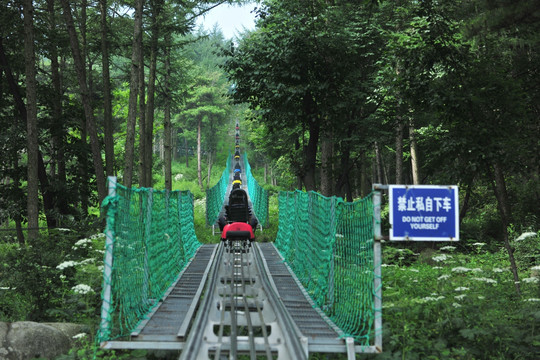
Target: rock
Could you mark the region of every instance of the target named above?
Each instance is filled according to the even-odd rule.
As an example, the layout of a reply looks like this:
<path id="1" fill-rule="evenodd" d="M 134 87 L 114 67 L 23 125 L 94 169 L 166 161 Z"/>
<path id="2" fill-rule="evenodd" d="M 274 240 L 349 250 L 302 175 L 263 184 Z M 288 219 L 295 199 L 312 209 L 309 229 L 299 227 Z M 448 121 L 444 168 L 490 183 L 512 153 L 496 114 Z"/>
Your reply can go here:
<path id="1" fill-rule="evenodd" d="M 73 342 L 73 337 L 76 335 L 83 333 L 89 334 L 90 330 L 88 326 L 79 324 L 71 323 L 45 323 L 43 324 L 48 325 L 53 327 L 60 331 L 65 335 Z"/>
<path id="2" fill-rule="evenodd" d="M 62 354 L 68 353 L 72 346 L 74 341 L 71 337 L 84 331 L 85 327 L 77 324 L 53 323 L 46 324 L 42 323 L 30 322 L 0 323 L 0 360 L 22 360 L 38 358 L 52 359 Z"/>
<path id="3" fill-rule="evenodd" d="M 8 330 L 9 328 L 7 323 L 0 322 L 0 359 L 5 359 L 9 353 L 9 351 L 6 346 L 5 348 L 4 346 L 5 339 L 7 336 Z"/>

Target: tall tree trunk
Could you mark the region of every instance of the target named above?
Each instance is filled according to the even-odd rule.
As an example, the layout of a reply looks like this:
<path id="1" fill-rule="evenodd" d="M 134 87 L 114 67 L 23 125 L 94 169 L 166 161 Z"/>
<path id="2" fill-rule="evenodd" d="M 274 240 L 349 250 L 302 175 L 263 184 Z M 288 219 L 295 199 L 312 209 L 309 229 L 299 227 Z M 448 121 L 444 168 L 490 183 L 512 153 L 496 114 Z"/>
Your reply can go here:
<path id="1" fill-rule="evenodd" d="M 153 148 L 153 132 L 155 103 L 155 91 L 156 75 L 158 51 L 158 44 L 160 27 L 158 22 L 162 6 L 162 0 L 151 0 L 151 31 L 150 54 L 150 62 L 148 88 L 148 100 L 146 108 L 145 151 L 145 165 L 146 183 L 148 187 L 152 187 Z"/>
<path id="2" fill-rule="evenodd" d="M 267 180 L 268 168 L 268 164 L 265 160 L 264 165 L 264 179 L 263 179 L 265 184 L 267 184 Z"/>
<path id="3" fill-rule="evenodd" d="M 0 65 L 3 69 L 10 89 L 15 102 L 15 106 L 21 122 L 27 125 L 27 120 L 28 118 L 26 106 L 21 95 L 21 93 L 17 83 L 14 78 L 5 53 L 3 46 L 2 38 L 0 36 Z M 47 176 L 46 170 L 44 166 L 43 157 L 38 147 L 37 160 L 37 168 L 39 183 L 44 201 L 43 201 L 45 213 L 47 217 L 47 223 L 51 224 L 52 218 L 51 217 L 52 204 L 54 204 L 53 194 L 51 193 Z"/>
<path id="4" fill-rule="evenodd" d="M 51 206 L 55 206 L 59 214 L 67 214 L 69 209 L 67 198 L 63 195 L 65 192 L 67 180 L 65 152 L 65 131 L 64 122 L 62 118 L 62 90 L 57 45 L 51 40 L 49 50 L 49 55 L 51 63 L 51 82 L 53 86 L 52 102 L 53 124 L 51 128 L 51 132 L 54 163 L 56 170 L 53 174 L 55 177 L 55 190 L 50 189 L 48 190 L 55 193 L 51 195 Z M 54 7 L 54 0 L 47 0 L 47 9 L 49 17 L 49 30 L 51 38 L 55 40 L 57 32 L 56 15 Z M 45 213 L 49 211 L 45 206 Z M 44 196 L 44 206 L 45 204 L 45 194 Z M 45 180 L 47 176 L 45 172 Z"/>
<path id="5" fill-rule="evenodd" d="M 213 164 L 213 155 L 212 151 L 209 151 L 208 154 L 208 163 L 207 180 L 206 186 L 207 190 L 209 188 L 211 173 L 212 168 Z"/>
<path id="6" fill-rule="evenodd" d="M 203 190 L 202 176 L 201 169 L 201 133 L 202 119 L 198 119 L 197 134 L 197 165 L 198 181 L 199 187 Z"/>
<path id="7" fill-rule="evenodd" d="M 139 82 L 138 86 L 139 90 L 139 186 L 143 187 L 147 187 L 149 185 L 146 182 L 147 177 L 146 174 L 146 147 L 147 143 L 145 133 L 146 135 L 146 91 L 145 72 L 144 57 L 144 53 L 145 52 L 141 53 L 139 71 Z M 143 49 L 142 36 L 141 38 L 141 49 Z"/>
<path id="8" fill-rule="evenodd" d="M 493 172 L 492 176 L 493 182 L 493 187 L 497 202 L 502 224 L 503 237 L 504 243 L 508 253 L 515 286 L 517 294 L 521 296 L 520 289 L 520 284 L 515 259 L 513 253 L 513 249 L 510 243 L 508 235 L 508 229 L 511 219 L 511 211 L 503 172 L 499 164 L 496 161 L 493 165 Z"/>
<path id="9" fill-rule="evenodd" d="M 396 120 L 396 145 L 395 143 L 396 150 L 395 161 L 396 159 L 395 178 L 395 184 L 403 184 L 403 137 L 404 125 L 399 115 Z"/>
<path id="10" fill-rule="evenodd" d="M 107 0 L 100 0 L 101 24 L 101 34 L 102 66 L 103 91 L 104 95 L 104 131 L 106 174 L 111 177 L 114 173 L 114 152 L 113 135 L 112 112 L 111 87 L 110 80 L 108 29 L 107 10 L 108 12 Z"/>
<path id="11" fill-rule="evenodd" d="M 165 37 L 165 77 L 164 81 L 165 95 L 164 93 L 165 100 L 164 123 L 164 164 L 165 186 L 166 190 L 172 190 L 172 166 L 171 121 L 171 99 L 170 95 L 171 91 L 170 86 L 170 79 L 171 71 L 170 67 L 171 59 L 171 54 L 170 50 L 171 42 L 171 35 L 169 31 Z"/>
<path id="12" fill-rule="evenodd" d="M 66 184 L 66 176 L 64 152 L 63 137 L 64 135 L 62 117 L 62 104 L 61 100 L 62 94 L 60 79 L 59 65 L 57 48 L 55 43 L 51 41 L 49 45 L 49 55 L 51 63 L 51 80 L 53 87 L 52 105 L 53 115 L 53 125 L 51 130 L 52 140 L 52 145 L 54 156 L 54 164 L 56 169 L 55 174 L 58 182 L 62 184 Z M 49 30 L 51 38 L 56 38 L 56 16 L 54 6 L 54 0 L 47 0 L 47 9 L 49 17 Z"/>
<path id="13" fill-rule="evenodd" d="M 309 136 L 308 145 L 303 144 L 303 152 L 302 179 L 307 191 L 316 190 L 315 174 L 317 153 L 320 130 L 320 124 L 317 120 L 316 115 L 315 103 L 312 94 L 308 93 L 303 96 L 302 109 L 306 121 L 308 125 Z"/>
<path id="14" fill-rule="evenodd" d="M 87 169 L 87 163 L 88 159 L 83 155 L 79 169 L 80 175 L 79 186 L 81 197 L 81 206 L 84 216 L 88 216 L 89 198 L 90 193 Z M 83 68 L 84 77 L 87 81 L 86 74 L 86 69 L 84 65 L 87 58 L 86 54 L 87 48 L 87 34 L 86 17 L 87 1 L 83 0 L 81 3 L 81 16 L 80 29 L 82 45 L 81 48 L 81 56 L 83 63 Z M 85 116 L 81 120 L 81 137 L 82 147 L 86 150 L 88 143 L 87 121 Z M 91 94 L 90 89 L 87 93 Z"/>
<path id="15" fill-rule="evenodd" d="M 332 164 L 333 140 L 331 134 L 328 132 L 324 132 L 321 141 L 321 170 L 320 174 L 321 180 L 320 182 L 321 186 L 320 188 L 321 194 L 328 197 L 332 195 L 332 170 L 331 172 Z"/>
<path id="16" fill-rule="evenodd" d="M 376 182 L 382 184 L 384 183 L 384 174 L 382 158 L 380 151 L 380 148 L 378 143 L 377 140 L 374 144 L 375 157 L 376 171 L 375 173 L 376 177 Z"/>
<path id="17" fill-rule="evenodd" d="M 14 220 L 16 228 L 16 233 L 18 241 L 21 247 L 25 245 L 25 238 L 23 233 L 22 222 L 22 217 L 20 212 L 17 212 L 14 216 Z M 14 185 L 14 187 L 19 187 L 20 182 L 19 173 L 15 172 L 13 181 Z M 18 161 L 19 161 L 18 157 L 18 153 L 15 153 L 13 159 L 13 168 L 16 169 L 18 168 Z"/>
<path id="18" fill-rule="evenodd" d="M 189 151 L 187 138 L 184 133 L 184 138 L 185 154 L 186 168 L 190 167 L 189 166 Z"/>
<path id="19" fill-rule="evenodd" d="M 137 102 L 139 81 L 140 61 L 142 54 L 141 44 L 142 32 L 142 13 L 144 0 L 137 0 L 135 3 L 135 9 L 134 28 L 132 48 L 131 68 L 130 89 L 128 111 L 128 116 L 126 132 L 125 158 L 124 177 L 123 181 L 126 187 L 131 188 L 133 181 L 134 154 L 135 140 L 135 133 L 137 110 Z"/>
<path id="20" fill-rule="evenodd" d="M 459 222 L 460 226 L 468 210 L 469 206 L 470 197 L 472 192 L 472 187 L 474 179 L 474 175 L 467 181 L 466 188 L 467 186 L 466 191 L 464 199 L 463 204 L 460 208 L 459 218 Z"/>
<path id="21" fill-rule="evenodd" d="M 421 182 L 419 166 L 418 151 L 415 125 L 413 117 L 409 121 L 409 135 L 410 143 L 411 163 L 411 167 L 413 182 L 414 185 L 419 185 Z"/>
<path id="22" fill-rule="evenodd" d="M 61 0 L 62 6 L 64 11 L 64 15 L 68 31 L 78 79 L 85 116 L 87 124 L 87 129 L 90 135 L 90 141 L 91 145 L 99 199 L 100 203 L 106 197 L 106 184 L 99 140 L 97 136 L 97 131 L 92 108 L 90 95 L 88 91 L 84 70 L 84 66 L 83 59 L 80 52 L 79 45 L 71 13 L 71 9 L 68 0 Z"/>
<path id="23" fill-rule="evenodd" d="M 317 150 L 319 137 L 320 125 L 313 120 L 309 122 L 309 140 L 307 146 L 304 147 L 304 171 L 305 169 L 303 181 L 307 191 L 312 191 L 316 190 L 315 174 L 316 164 Z"/>
<path id="24" fill-rule="evenodd" d="M 24 44 L 26 85 L 27 145 L 27 205 L 28 227 L 28 235 L 29 239 L 36 239 L 39 234 L 38 225 L 39 227 L 38 171 L 38 153 L 39 149 L 38 140 L 37 111 L 37 93 L 35 61 L 34 38 L 34 30 L 33 19 L 34 9 L 32 0 L 25 0 L 23 4 L 24 24 L 25 39 Z"/>

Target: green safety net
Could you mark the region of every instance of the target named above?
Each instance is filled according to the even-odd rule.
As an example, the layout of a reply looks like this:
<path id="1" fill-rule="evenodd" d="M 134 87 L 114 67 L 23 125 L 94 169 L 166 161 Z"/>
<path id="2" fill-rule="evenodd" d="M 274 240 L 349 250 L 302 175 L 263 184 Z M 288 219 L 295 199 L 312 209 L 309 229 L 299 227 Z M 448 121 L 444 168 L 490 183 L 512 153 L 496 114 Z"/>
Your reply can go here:
<path id="1" fill-rule="evenodd" d="M 343 332 L 345 336 L 352 336 L 361 346 L 369 346 L 375 336 L 375 332 L 382 329 L 374 329 L 376 288 L 374 290 L 375 268 L 381 264 L 374 257 L 373 204 L 370 196 L 352 203 L 346 203 L 340 198 L 332 197 L 328 198 L 314 192 L 279 192 L 279 226 L 275 245 L 314 301 Z"/>
<path id="2" fill-rule="evenodd" d="M 252 174 L 250 165 L 248 161 L 247 153 L 244 153 L 243 157 L 244 159 L 244 168 L 249 196 L 252 203 L 252 207 L 255 214 L 259 222 L 263 227 L 268 225 L 268 204 L 269 199 L 267 190 L 261 187 L 253 176 Z"/>
<path id="3" fill-rule="evenodd" d="M 193 195 L 188 191 L 158 191 L 146 188 L 136 189 L 129 189 L 117 183 L 115 191 L 104 200 L 103 207 L 106 211 L 107 221 L 106 237 L 107 236 L 102 297 L 103 303 L 101 324 L 98 333 L 98 341 L 102 342 L 129 335 L 147 316 L 192 257 L 201 244 L 197 240 L 194 228 L 193 209 Z"/>
<path id="4" fill-rule="evenodd" d="M 206 220 L 208 225 L 212 225 L 216 223 L 220 212 L 222 208 L 229 183 L 230 178 L 231 164 L 231 156 L 229 156 L 227 160 L 226 167 L 224 170 L 220 179 L 216 185 L 206 191 Z"/>

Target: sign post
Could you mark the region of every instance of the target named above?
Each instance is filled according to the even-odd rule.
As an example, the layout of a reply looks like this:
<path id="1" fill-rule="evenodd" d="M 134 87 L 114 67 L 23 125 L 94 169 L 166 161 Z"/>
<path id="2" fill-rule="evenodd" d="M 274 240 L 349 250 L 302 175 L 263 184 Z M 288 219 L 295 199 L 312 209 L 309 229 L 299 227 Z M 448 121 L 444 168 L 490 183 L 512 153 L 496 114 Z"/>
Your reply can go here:
<path id="1" fill-rule="evenodd" d="M 458 186 L 420 185 L 389 185 L 390 219 L 390 240 L 399 241 L 459 241 L 459 209 Z"/>

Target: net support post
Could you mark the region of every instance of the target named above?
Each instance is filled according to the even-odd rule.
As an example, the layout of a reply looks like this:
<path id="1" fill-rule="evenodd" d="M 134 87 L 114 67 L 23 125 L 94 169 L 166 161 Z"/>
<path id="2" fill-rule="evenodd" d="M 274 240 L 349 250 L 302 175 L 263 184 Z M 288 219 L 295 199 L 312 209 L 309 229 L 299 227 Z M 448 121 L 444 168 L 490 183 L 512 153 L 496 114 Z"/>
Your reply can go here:
<path id="1" fill-rule="evenodd" d="M 375 347 L 378 352 L 382 352 L 382 283 L 381 264 L 382 266 L 381 249 L 382 232 L 381 227 L 381 191 L 379 191 L 388 187 L 380 184 L 374 184 L 373 187 L 372 197 L 373 205 L 373 222 L 374 244 L 374 306 L 374 317 Z"/>
<path id="2" fill-rule="evenodd" d="M 355 349 L 354 338 L 352 337 L 346 337 L 345 339 L 346 343 L 347 353 L 347 360 L 355 360 L 356 356 L 355 355 Z"/>
<path id="3" fill-rule="evenodd" d="M 111 280 L 112 276 L 113 260 L 113 230 L 109 221 L 107 221 L 105 235 L 106 233 L 105 247 L 106 255 L 105 253 L 104 272 L 104 278 L 103 299 L 101 315 L 101 323 L 100 327 L 101 331 L 109 328 L 109 312 L 112 299 Z M 112 198 L 116 196 L 117 177 L 113 176 L 108 176 L 108 196 Z"/>

